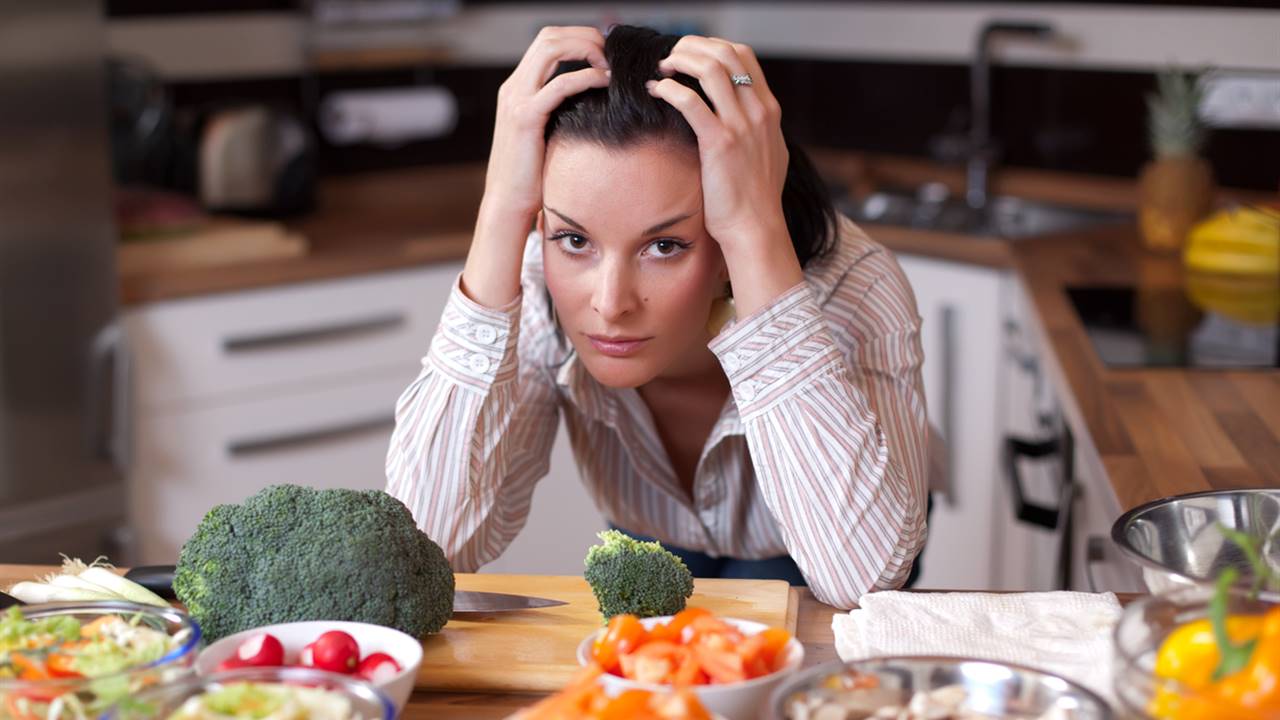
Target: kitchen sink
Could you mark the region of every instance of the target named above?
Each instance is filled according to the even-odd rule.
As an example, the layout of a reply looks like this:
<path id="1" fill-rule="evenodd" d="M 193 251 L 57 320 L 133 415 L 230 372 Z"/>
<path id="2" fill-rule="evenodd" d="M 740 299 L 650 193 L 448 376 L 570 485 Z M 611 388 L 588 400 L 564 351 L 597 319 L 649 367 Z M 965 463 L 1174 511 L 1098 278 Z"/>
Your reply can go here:
<path id="1" fill-rule="evenodd" d="M 1043 202 L 1012 196 L 992 196 L 985 208 L 977 211 L 966 204 L 963 197 L 951 195 L 945 186 L 930 183 L 914 193 L 902 191 L 878 191 L 860 198 L 836 197 L 837 208 L 858 223 L 881 224 L 923 229 L 958 234 L 991 237 L 1014 240 L 1133 221 L 1133 214 L 1075 207 Z"/>

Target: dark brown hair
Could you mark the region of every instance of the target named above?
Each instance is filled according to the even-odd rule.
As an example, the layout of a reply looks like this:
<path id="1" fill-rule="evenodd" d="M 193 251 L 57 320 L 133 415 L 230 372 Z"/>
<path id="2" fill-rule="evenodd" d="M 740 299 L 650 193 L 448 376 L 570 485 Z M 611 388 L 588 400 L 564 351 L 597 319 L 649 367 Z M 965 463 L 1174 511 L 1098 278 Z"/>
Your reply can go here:
<path id="1" fill-rule="evenodd" d="M 570 96 L 551 114 L 546 127 L 546 138 L 558 137 L 591 141 L 609 147 L 624 147 L 656 139 L 680 142 L 696 148 L 697 136 L 679 111 L 664 100 L 650 95 L 644 85 L 648 80 L 659 79 L 658 62 L 669 55 L 679 36 L 661 34 L 649 28 L 621 25 L 612 27 L 606 38 L 605 57 L 611 72 L 610 85 Z M 783 212 L 795 251 L 802 266 L 828 252 L 834 243 L 835 211 L 821 179 L 810 161 L 800 148 L 787 140 L 789 163 L 782 196 Z M 711 106 L 697 79 L 682 73 L 673 78 L 694 90 Z M 587 66 L 565 63 L 560 72 Z"/>

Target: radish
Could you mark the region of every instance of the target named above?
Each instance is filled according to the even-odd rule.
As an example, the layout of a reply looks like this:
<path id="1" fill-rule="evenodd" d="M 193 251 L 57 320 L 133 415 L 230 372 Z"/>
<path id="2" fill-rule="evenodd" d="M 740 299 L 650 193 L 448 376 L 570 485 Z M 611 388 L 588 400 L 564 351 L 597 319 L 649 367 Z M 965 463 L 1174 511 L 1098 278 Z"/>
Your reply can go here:
<path id="1" fill-rule="evenodd" d="M 276 667 L 284 664 L 284 648 L 280 641 L 269 633 L 260 633 L 250 637 L 239 646 L 236 656 L 243 666 L 252 667 Z"/>
<path id="2" fill-rule="evenodd" d="M 399 673 L 402 669 L 395 659 L 385 653 L 378 652 L 370 654 L 361 661 L 356 671 L 358 676 L 374 684 L 386 682 Z"/>
<path id="3" fill-rule="evenodd" d="M 350 674 L 355 672 L 360 660 L 360 652 L 357 642 L 351 635 L 339 630 L 325 632 L 312 643 L 312 659 L 315 667 L 333 672 Z"/>
<path id="4" fill-rule="evenodd" d="M 314 642 L 306 645 L 300 653 L 297 665 L 304 667 L 315 667 L 314 654 Z"/>
<path id="5" fill-rule="evenodd" d="M 216 672 L 224 672 L 241 668 L 246 666 L 235 656 L 232 656 L 220 662 L 215 669 Z"/>

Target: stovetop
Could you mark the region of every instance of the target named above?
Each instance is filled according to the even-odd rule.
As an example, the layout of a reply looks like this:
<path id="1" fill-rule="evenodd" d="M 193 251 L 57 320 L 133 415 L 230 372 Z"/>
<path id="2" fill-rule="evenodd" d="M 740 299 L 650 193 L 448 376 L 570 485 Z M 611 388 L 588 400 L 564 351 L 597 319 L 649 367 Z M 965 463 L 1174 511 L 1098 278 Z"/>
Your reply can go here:
<path id="1" fill-rule="evenodd" d="M 1217 369 L 1280 369 L 1280 311 L 1273 316 L 1265 309 L 1259 318 L 1257 306 L 1240 311 L 1201 308 L 1191 301 L 1183 287 L 1143 288 L 1116 286 L 1067 287 L 1068 295 L 1096 351 L 1108 366 L 1124 368 L 1151 367 L 1171 367 Z"/>

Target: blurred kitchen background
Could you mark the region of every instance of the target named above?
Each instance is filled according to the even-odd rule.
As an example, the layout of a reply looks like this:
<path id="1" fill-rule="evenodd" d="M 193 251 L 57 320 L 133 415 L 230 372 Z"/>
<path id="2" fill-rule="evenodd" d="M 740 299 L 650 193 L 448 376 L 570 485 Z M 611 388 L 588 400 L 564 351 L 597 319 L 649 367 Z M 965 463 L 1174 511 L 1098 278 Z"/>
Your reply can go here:
<path id="1" fill-rule="evenodd" d="M 940 489 L 921 585 L 956 588 L 1079 586 L 1080 520 L 1047 509 L 1063 498 L 1070 505 L 1071 462 L 1040 462 L 1072 453 L 1053 382 L 1045 375 L 1014 272 L 1001 259 L 1010 242 L 1137 222 L 1148 198 L 1139 179 L 1154 158 L 1149 95 L 1169 67 L 1201 73 L 1191 111 L 1168 121 L 1203 124 L 1206 142 L 1192 146 L 1216 209 L 1238 202 L 1276 202 L 1280 186 L 1280 2 L 492 2 L 468 0 L 11 0 L 0 9 L 0 483 L 0 561 L 54 562 L 59 552 L 126 563 L 169 562 L 206 510 L 276 482 L 380 489 L 394 400 L 416 373 L 467 247 L 492 129 L 496 91 L 541 25 L 638 23 L 675 33 L 712 34 L 750 43 L 760 56 L 791 136 L 811 149 L 841 208 L 896 250 L 915 286 L 924 322 L 930 416 L 948 438 L 951 484 Z M 1169 343 L 1125 334 L 1133 299 L 1082 296 L 1078 308 L 1107 364 L 1277 367 L 1276 319 L 1197 341 L 1188 330 Z M 603 521 L 581 489 L 563 436 L 525 532 L 491 570 L 573 574 Z M 1121 509 L 1102 494 L 1094 524 L 1105 527 Z"/>

